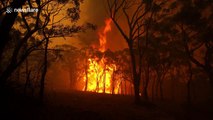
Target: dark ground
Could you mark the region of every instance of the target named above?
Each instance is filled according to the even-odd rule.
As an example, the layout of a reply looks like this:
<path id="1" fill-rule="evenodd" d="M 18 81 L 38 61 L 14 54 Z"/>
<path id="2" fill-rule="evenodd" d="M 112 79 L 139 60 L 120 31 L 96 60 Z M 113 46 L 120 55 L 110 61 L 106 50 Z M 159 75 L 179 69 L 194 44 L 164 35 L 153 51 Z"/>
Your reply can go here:
<path id="1" fill-rule="evenodd" d="M 8 94 L 6 101 L 1 102 L 0 115 L 0 120 L 213 120 L 213 110 L 210 106 L 208 109 L 203 104 L 203 107 L 191 107 L 189 108 L 182 105 L 179 105 L 166 102 L 162 103 L 159 102 L 154 104 L 146 103 L 143 102 L 139 105 L 134 105 L 132 96 L 113 95 L 102 94 L 98 94 L 86 92 L 53 92 L 47 94 L 43 106 L 36 101 L 28 97 L 24 97 L 19 95 L 15 96 L 9 96 Z"/>

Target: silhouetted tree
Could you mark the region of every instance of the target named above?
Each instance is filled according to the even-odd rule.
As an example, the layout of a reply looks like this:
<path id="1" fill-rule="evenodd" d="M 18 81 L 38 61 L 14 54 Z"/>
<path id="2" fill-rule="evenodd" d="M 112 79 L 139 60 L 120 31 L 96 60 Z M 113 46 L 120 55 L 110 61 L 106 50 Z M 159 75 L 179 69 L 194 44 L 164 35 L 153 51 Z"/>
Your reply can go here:
<path id="1" fill-rule="evenodd" d="M 142 53 L 140 48 L 140 43 L 142 42 L 138 42 L 139 44 L 138 43 L 139 46 L 135 47 L 135 43 L 143 36 L 146 30 L 145 25 L 149 24 L 145 22 L 147 17 L 148 18 L 152 16 L 151 11 L 155 11 L 157 7 L 158 6 L 163 3 L 157 3 L 152 0 L 143 1 L 137 0 L 131 0 L 133 1 L 125 0 L 118 1 L 114 0 L 110 1 L 111 0 L 107 0 L 109 14 L 113 22 L 120 32 L 121 34 L 124 38 L 128 45 L 129 50 L 131 58 L 132 67 L 133 81 L 134 85 L 135 101 L 137 104 L 140 100 L 140 89 L 139 91 L 141 77 L 142 57 Z M 124 18 L 127 23 L 125 24 L 125 28 L 121 25 L 120 21 L 119 21 L 121 17 L 120 17 L 121 15 L 123 19 Z M 136 55 L 137 51 L 139 51 L 138 54 L 137 53 Z"/>
<path id="2" fill-rule="evenodd" d="M 30 55 L 36 51 L 45 51 L 42 53 L 44 56 L 42 67 L 40 70 L 42 71 L 41 75 L 40 84 L 40 96 L 44 96 L 43 95 L 45 84 L 45 77 L 47 69 L 48 59 L 48 50 L 49 52 L 48 44 L 50 40 L 54 40 L 54 38 L 64 37 L 71 37 L 75 34 L 84 31 L 89 28 L 94 28 L 92 24 L 88 23 L 81 25 L 76 25 L 76 21 L 78 21 L 80 17 L 80 5 L 83 0 L 63 0 L 33 1 L 29 1 L 23 0 L 19 1 L 15 0 L 10 3 L 3 5 L 2 1 L 0 5 L 5 7 L 1 8 L 1 18 L 0 31 L 0 35 L 2 35 L 2 41 L 0 53 L 1 58 L 0 61 L 1 70 L 0 71 L 0 86 L 4 87 L 8 79 L 16 69 L 22 65 L 22 64 L 28 57 Z M 31 7 L 38 9 L 38 12 L 32 13 L 21 13 L 19 14 L 15 12 L 9 13 L 4 13 L 7 7 L 17 8 L 21 8 L 28 5 Z M 61 14 L 61 12 L 65 12 L 63 10 L 67 13 L 64 17 L 58 20 L 55 19 L 57 15 Z M 70 20 L 70 25 L 64 25 L 60 23 L 65 20 Z M 15 37 L 13 32 L 14 30 L 20 32 Z M 29 75 L 26 82 L 26 85 L 29 81 Z M 71 7 L 67 7 L 68 4 Z M 13 27 L 18 26 L 19 28 Z M 6 62 L 8 64 L 3 64 Z"/>
<path id="3" fill-rule="evenodd" d="M 179 33 L 180 39 L 179 39 L 182 43 L 182 45 L 187 56 L 190 61 L 194 64 L 202 69 L 206 73 L 209 78 L 209 81 L 213 89 L 213 76 L 212 78 L 213 70 L 212 66 L 213 46 L 212 37 L 211 37 L 213 29 L 212 24 L 212 9 L 213 1 L 209 0 L 205 1 L 205 2 L 200 0 L 194 1 L 190 0 L 188 1 L 178 1 L 176 2 L 182 5 L 182 6 L 178 12 L 174 15 L 173 19 L 174 23 L 174 27 Z M 200 57 L 198 58 L 195 56 L 199 55 Z M 208 13 L 204 10 L 208 10 L 209 13 Z M 198 52 L 203 51 L 200 53 Z"/>

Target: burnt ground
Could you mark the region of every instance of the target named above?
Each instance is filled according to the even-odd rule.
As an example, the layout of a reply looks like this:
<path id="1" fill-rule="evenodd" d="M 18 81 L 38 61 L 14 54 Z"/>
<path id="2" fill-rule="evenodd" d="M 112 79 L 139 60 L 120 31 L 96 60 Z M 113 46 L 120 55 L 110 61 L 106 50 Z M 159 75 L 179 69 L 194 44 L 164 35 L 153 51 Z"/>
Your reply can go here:
<path id="1" fill-rule="evenodd" d="M 212 115 L 213 110 L 210 106 L 208 110 L 207 107 L 200 108 L 192 107 L 189 108 L 181 105 L 173 104 L 167 102 L 161 103 L 159 102 L 154 104 L 143 102 L 139 105 L 135 105 L 133 101 L 133 96 L 112 95 L 104 94 L 100 94 L 85 92 L 53 92 L 47 94 L 43 105 L 42 105 L 35 100 L 28 97 L 20 96 L 8 96 L 5 102 L 1 102 L 0 115 L 0 120 L 212 120 Z"/>

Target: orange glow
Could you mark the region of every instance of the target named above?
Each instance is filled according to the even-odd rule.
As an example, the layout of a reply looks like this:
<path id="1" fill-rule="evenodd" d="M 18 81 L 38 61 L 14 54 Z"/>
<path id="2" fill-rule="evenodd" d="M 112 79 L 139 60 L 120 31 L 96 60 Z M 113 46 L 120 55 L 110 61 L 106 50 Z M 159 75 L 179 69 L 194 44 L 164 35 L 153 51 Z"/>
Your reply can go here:
<path id="1" fill-rule="evenodd" d="M 103 31 L 99 32 L 99 38 L 100 46 L 99 50 L 102 52 L 105 52 L 106 48 L 107 37 L 107 33 L 111 31 L 111 24 L 112 20 L 110 19 L 106 19 L 105 22 L 105 27 Z"/>
<path id="2" fill-rule="evenodd" d="M 116 70 L 116 66 L 114 64 L 106 65 L 105 64 L 105 58 L 103 58 L 99 61 L 101 62 L 98 62 L 94 59 L 89 59 L 88 77 L 88 82 L 87 91 L 91 91 L 101 93 L 112 93 L 112 82 L 111 84 L 112 79 L 112 75 L 115 70 Z M 114 93 L 117 93 L 118 91 L 118 87 L 115 86 Z M 84 78 L 86 81 L 86 76 Z"/>
<path id="3" fill-rule="evenodd" d="M 105 63 L 107 62 L 105 57 L 102 57 L 99 61 L 95 58 L 89 58 L 88 60 L 88 64 L 87 77 L 85 73 L 84 80 L 84 82 L 88 81 L 87 83 L 87 87 L 86 91 L 90 91 L 100 93 L 113 93 L 117 94 L 119 90 L 119 85 L 114 82 L 113 77 L 114 72 L 116 69 L 116 65 L 111 63 Z M 105 52 L 106 48 L 107 37 L 107 33 L 111 31 L 111 19 L 106 19 L 105 22 L 105 26 L 103 30 L 99 32 L 99 40 L 100 44 L 99 51 L 103 52 L 101 53 Z M 86 86 L 86 84 L 83 89 L 84 91 Z"/>

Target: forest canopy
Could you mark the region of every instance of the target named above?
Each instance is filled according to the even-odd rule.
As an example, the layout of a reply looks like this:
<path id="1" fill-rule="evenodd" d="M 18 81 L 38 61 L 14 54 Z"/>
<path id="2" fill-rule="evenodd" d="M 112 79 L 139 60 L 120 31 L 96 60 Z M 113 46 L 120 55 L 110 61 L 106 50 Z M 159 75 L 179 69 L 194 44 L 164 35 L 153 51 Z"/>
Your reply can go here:
<path id="1" fill-rule="evenodd" d="M 213 59 L 213 44 L 212 37 L 213 27 L 212 23 L 213 19 L 213 4 L 212 0 L 153 0 L 104 0 L 103 3 L 105 12 L 95 16 L 103 16 L 102 25 L 98 26 L 94 23 L 87 21 L 86 16 L 81 16 L 81 6 L 87 1 L 81 0 L 1 0 L 0 5 L 0 34 L 1 38 L 0 51 L 0 88 L 4 91 L 11 88 L 29 95 L 36 96 L 43 100 L 45 88 L 49 89 L 56 88 L 58 84 L 62 84 L 62 88 L 73 90 L 87 91 L 101 93 L 115 94 L 134 95 L 136 103 L 140 102 L 141 98 L 148 101 L 155 100 L 166 100 L 183 101 L 189 103 L 208 100 L 212 98 L 213 94 Z M 71 44 L 60 45 L 54 44 L 54 47 L 50 46 L 53 41 L 71 39 L 77 36 L 83 45 L 79 48 Z M 13 11 L 14 7 L 22 9 L 26 8 L 38 10 L 36 12 L 21 12 Z M 83 40 L 78 36 L 84 34 Z M 114 48 L 120 48 L 111 50 L 110 45 Z M 92 11 L 96 8 L 88 8 Z M 97 23 L 99 23 L 101 19 L 97 19 Z M 93 15 L 92 20 L 97 18 Z M 82 22 L 82 17 L 86 20 Z M 50 87 L 52 82 L 52 88 Z"/>

